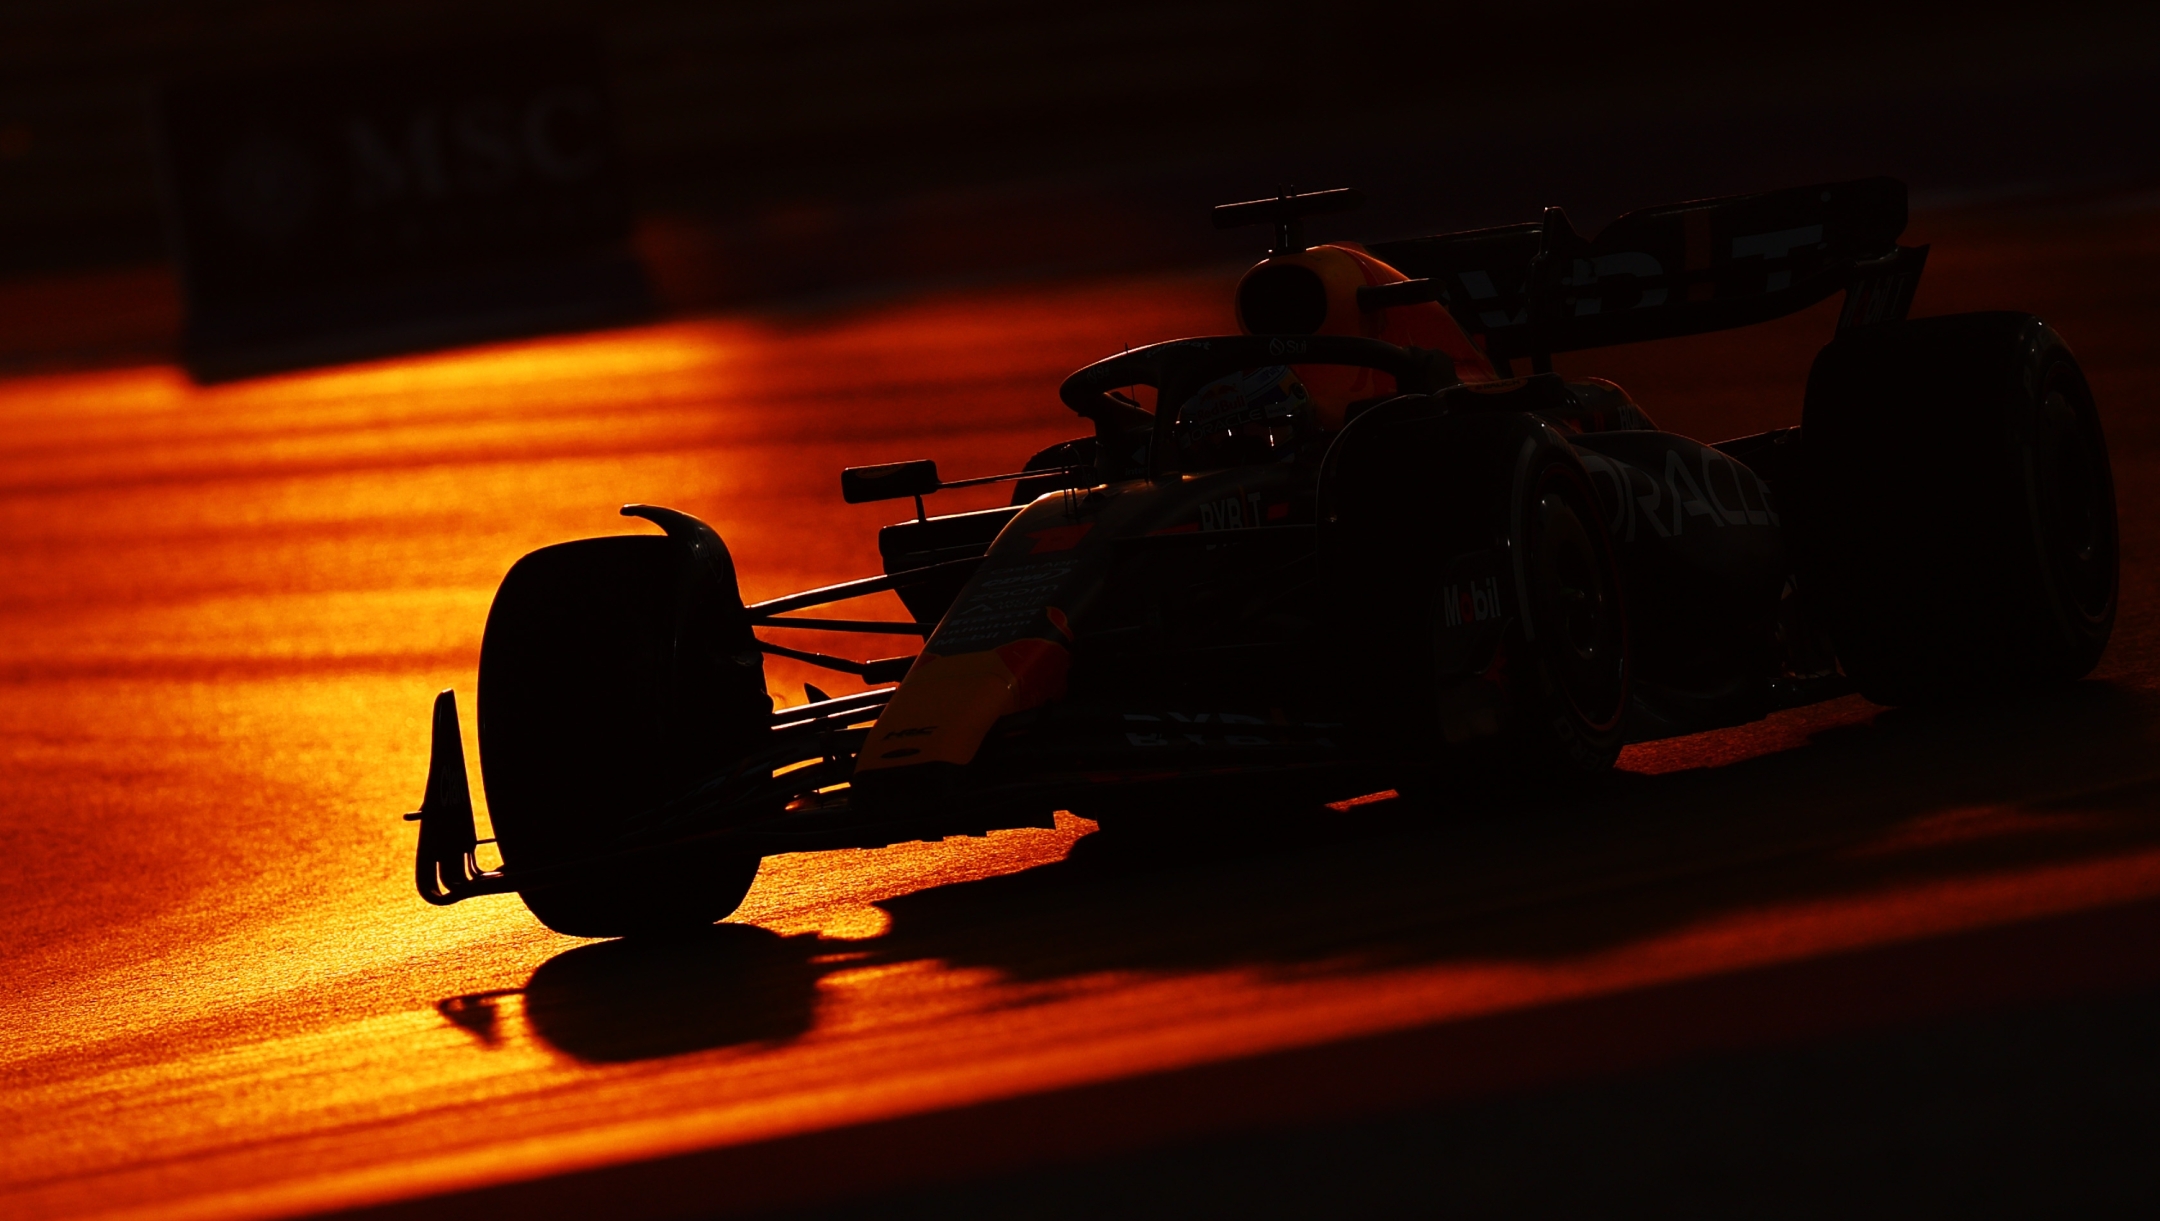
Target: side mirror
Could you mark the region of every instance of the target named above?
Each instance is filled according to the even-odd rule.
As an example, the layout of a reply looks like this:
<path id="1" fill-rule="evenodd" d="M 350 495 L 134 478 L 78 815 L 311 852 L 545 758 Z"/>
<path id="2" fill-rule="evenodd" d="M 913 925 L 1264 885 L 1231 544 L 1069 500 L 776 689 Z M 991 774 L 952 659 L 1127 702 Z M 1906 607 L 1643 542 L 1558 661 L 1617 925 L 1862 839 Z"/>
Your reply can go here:
<path id="1" fill-rule="evenodd" d="M 846 503 L 856 504 L 919 496 L 937 491 L 941 486 L 935 461 L 917 460 L 889 464 L 844 468 L 841 481 L 843 498 Z"/>
<path id="2" fill-rule="evenodd" d="M 937 481 L 937 462 L 923 458 L 914 462 L 888 462 L 882 467 L 851 467 L 840 472 L 840 498 L 851 504 L 868 504 L 872 501 L 929 495 L 945 485 Z"/>

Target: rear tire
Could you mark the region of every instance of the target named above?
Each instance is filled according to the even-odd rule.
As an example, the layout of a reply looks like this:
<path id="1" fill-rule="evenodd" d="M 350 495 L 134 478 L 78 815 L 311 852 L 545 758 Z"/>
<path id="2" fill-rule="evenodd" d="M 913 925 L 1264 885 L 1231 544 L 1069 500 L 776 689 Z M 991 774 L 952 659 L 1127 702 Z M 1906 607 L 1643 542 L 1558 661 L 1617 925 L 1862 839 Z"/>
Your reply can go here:
<path id="1" fill-rule="evenodd" d="M 1601 774 L 1614 764 L 1623 744 L 1621 727 L 1627 709 L 1631 672 L 1628 625 L 1617 556 L 1586 472 L 1571 448 L 1551 437 L 1529 457 L 1515 493 L 1525 499 L 1516 537 L 1523 557 L 1524 636 L 1519 646 L 1528 652 L 1537 684 L 1532 712 L 1543 724 L 1535 749 L 1568 774 Z"/>
<path id="2" fill-rule="evenodd" d="M 1454 779 L 1569 784 L 1605 774 L 1619 754 L 1631 676 L 1626 608 L 1618 560 L 1582 462 L 1559 434 L 1527 412 L 1403 404 L 1359 422 L 1331 450 L 1322 480 L 1321 514 L 1332 596 L 1344 614 L 1333 628 L 1352 724 L 1401 770 L 1398 791 L 1423 795 Z"/>
<path id="3" fill-rule="evenodd" d="M 2104 437 L 2087 381 L 2067 346 L 2043 321 L 2025 314 L 1986 312 L 1880 325 L 1843 335 L 1820 353 L 1810 374 L 1802 432 L 1803 479 L 1797 521 L 1805 587 L 1820 611 L 1841 665 L 1870 699 L 1886 704 L 1920 702 L 2073 681 L 2095 667 L 2113 630 L 2118 589 L 2118 536 L 2112 479 Z"/>
<path id="4" fill-rule="evenodd" d="M 655 536 L 624 536 L 563 543 L 527 555 L 507 574 L 490 611 L 479 666 L 479 736 L 490 815 L 506 866 L 512 871 L 585 859 L 605 851 L 627 819 L 682 791 L 747 752 L 768 722 L 760 658 L 743 659 L 723 650 L 686 575 L 687 551 L 672 539 Z M 760 861 L 737 851 L 690 845 L 630 867 L 583 877 L 576 883 L 520 892 L 530 911 L 552 930 L 574 936 L 617 936 L 712 924 L 736 910 L 752 884 Z"/>

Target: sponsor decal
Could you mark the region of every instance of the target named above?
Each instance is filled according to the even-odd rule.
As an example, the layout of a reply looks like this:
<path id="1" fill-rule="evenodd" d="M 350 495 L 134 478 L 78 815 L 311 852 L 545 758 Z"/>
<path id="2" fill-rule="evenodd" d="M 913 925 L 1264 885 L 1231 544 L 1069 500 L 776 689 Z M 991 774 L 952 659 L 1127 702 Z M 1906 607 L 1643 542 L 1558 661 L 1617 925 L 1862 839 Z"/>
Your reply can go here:
<path id="1" fill-rule="evenodd" d="M 979 577 L 960 602 L 946 615 L 928 647 L 941 655 L 953 655 L 1000 645 L 1039 631 L 1044 607 L 1079 562 L 1070 558 L 1025 562 Z"/>
<path id="2" fill-rule="evenodd" d="M 1688 515 L 1706 517 L 1712 524 L 1721 527 L 1727 524 L 1721 515 L 1711 506 L 1682 460 L 1678 449 L 1667 449 L 1664 475 L 1667 489 L 1672 493 L 1672 521 L 1668 532 L 1673 535 L 1682 535 Z M 1687 491 L 1683 495 L 1682 484 Z"/>
<path id="3" fill-rule="evenodd" d="M 187 359 L 213 376 L 394 351 L 636 316 L 651 308 L 651 294 L 624 245 L 632 232 L 631 193 L 613 131 L 607 70 L 596 40 L 574 31 L 537 37 L 497 37 L 458 49 L 368 54 L 341 62 L 195 80 L 160 91 L 160 167 L 170 224 L 186 252 Z"/>
<path id="4" fill-rule="evenodd" d="M 938 727 L 934 725 L 926 725 L 893 730 L 883 734 L 881 740 L 886 739 L 926 736 L 935 732 Z"/>
<path id="5" fill-rule="evenodd" d="M 1070 550 L 1076 547 L 1082 538 L 1092 529 L 1093 522 L 1029 532 L 1028 537 L 1034 541 L 1028 555 Z"/>
<path id="6" fill-rule="evenodd" d="M 1203 732 L 1129 732 L 1125 736 L 1129 744 L 1138 747 L 1157 747 L 1188 744 L 1246 747 L 1271 745 L 1271 738 L 1262 735 L 1243 733 L 1210 734 Z M 1181 725 L 1200 726 L 1212 724 L 1220 726 L 1266 725 L 1266 721 L 1261 717 L 1232 713 L 1201 713 L 1190 715 L 1170 711 L 1162 716 L 1137 713 L 1123 714 L 1127 722 L 1148 722 L 1160 724 L 1166 720 Z"/>
<path id="7" fill-rule="evenodd" d="M 1824 226 L 1818 224 L 1760 234 L 1737 236 L 1731 242 L 1732 259 L 1759 257 L 1767 259 L 1781 259 L 1791 257 L 1794 250 L 1802 248 L 1814 249 L 1823 245 Z"/>
<path id="8" fill-rule="evenodd" d="M 1644 252 L 1622 252 L 1571 262 L 1570 276 L 1561 281 L 1563 286 L 1577 288 L 1603 287 L 1604 282 L 1623 279 L 1644 280 L 1658 279 L 1664 275 L 1663 265 L 1654 257 Z M 1614 286 L 1614 291 L 1596 295 L 1584 294 L 1576 298 L 1574 313 L 1578 316 L 1600 313 L 1606 295 L 1619 297 L 1627 286 Z M 1655 307 L 1665 303 L 1668 291 L 1663 287 L 1647 287 L 1639 290 L 1631 308 Z"/>
<path id="9" fill-rule="evenodd" d="M 1818 224 L 1754 235 L 1736 236 L 1731 243 L 1732 259 L 1761 258 L 1767 262 L 1795 259 L 1799 253 L 1819 249 L 1823 246 L 1824 226 Z M 1791 288 L 1793 272 L 1790 267 L 1766 271 L 1764 288 L 1767 293 Z"/>
<path id="10" fill-rule="evenodd" d="M 1502 605 L 1496 577 L 1489 576 L 1445 585 L 1442 598 L 1445 626 L 1450 628 L 1498 619 L 1502 613 Z"/>
<path id="11" fill-rule="evenodd" d="M 1290 501 L 1264 503 L 1264 493 L 1246 491 L 1239 487 L 1233 495 L 1202 503 L 1198 522 L 1187 522 L 1150 531 L 1148 537 L 1234 529 L 1255 528 L 1270 522 L 1283 521 L 1291 516 L 1292 508 Z"/>
<path id="12" fill-rule="evenodd" d="M 1629 501 L 1630 490 L 1627 475 L 1628 468 L 1592 451 L 1580 450 L 1578 456 L 1589 476 L 1601 507 L 1607 515 L 1607 529 L 1613 539 L 1631 541 L 1633 537 L 1632 507 Z"/>
<path id="13" fill-rule="evenodd" d="M 1771 525 L 1774 517 L 1768 507 L 1765 485 L 1743 466 L 1718 451 L 1706 449 L 1702 452 L 1703 486 L 1712 505 L 1729 525 Z M 1757 492 L 1751 502 L 1749 491 Z"/>
<path id="14" fill-rule="evenodd" d="M 1497 298 L 1499 294 L 1488 273 L 1480 269 L 1470 269 L 1457 272 L 1457 277 L 1471 301 L 1488 301 Z M 1479 312 L 1480 321 L 1487 327 L 1495 329 L 1526 323 L 1529 311 L 1524 307 L 1511 314 L 1503 310 L 1484 309 Z"/>
<path id="15" fill-rule="evenodd" d="M 1200 507 L 1200 531 L 1210 531 L 1256 527 L 1262 522 L 1262 493 L 1247 493 L 1240 489 L 1237 494 L 1211 502 L 1204 502 Z"/>
<path id="16" fill-rule="evenodd" d="M 1767 485 L 1750 469 L 1713 448 L 1700 450 L 1699 481 L 1678 447 L 1666 449 L 1662 479 L 1627 462 L 1585 450 L 1579 454 L 1608 516 L 1607 526 L 1615 540 L 1634 543 L 1640 521 L 1660 538 L 1680 536 L 1693 518 L 1703 518 L 1716 527 L 1781 525 Z"/>

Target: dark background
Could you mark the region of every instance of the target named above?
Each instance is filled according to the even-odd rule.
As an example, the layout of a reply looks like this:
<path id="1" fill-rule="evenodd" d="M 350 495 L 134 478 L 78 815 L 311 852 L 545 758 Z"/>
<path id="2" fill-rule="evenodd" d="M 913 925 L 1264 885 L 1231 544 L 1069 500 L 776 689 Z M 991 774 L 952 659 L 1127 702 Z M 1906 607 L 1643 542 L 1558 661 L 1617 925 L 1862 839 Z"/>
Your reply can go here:
<path id="1" fill-rule="evenodd" d="M 159 83 L 589 28 L 610 66 L 640 245 L 667 305 L 829 300 L 882 287 L 1170 264 L 1236 265 L 1258 234 L 1214 234 L 1203 208 L 1293 182 L 1364 187 L 1364 214 L 1315 222 L 1313 237 L 1384 237 L 1535 216 L 1564 203 L 1586 231 L 1626 207 L 1812 180 L 1892 173 L 1907 180 L 1935 246 L 1920 313 L 2014 306 L 2046 313 L 2078 345 L 2106 406 L 2125 508 L 2125 619 L 2100 680 L 2046 701 L 1871 712 L 1680 747 L 1611 805 L 1227 854 L 1113 837 L 1050 867 L 892 900 L 891 963 L 950 963 L 956 980 L 1303 969 L 1304 955 L 1556 962 L 1764 905 L 1838 912 L 1888 941 L 1924 925 L 1899 904 L 2015 868 L 2030 889 L 1972 902 L 2011 924 L 1483 1023 L 1440 1022 L 1401 1039 L 1156 1077 L 562 1179 L 508 1185 L 555 1211 L 618 1211 L 670 1182 L 699 1202 L 832 1187 L 889 1190 L 922 1169 L 1069 1164 L 918 1197 L 919 1212 L 1288 1210 L 1432 1199 L 1500 1215 L 2093 1212 L 2124 1193 L 2151 1207 L 2154 945 L 2160 910 L 2146 902 L 2043 925 L 2014 914 L 2144 892 L 2154 798 L 2156 18 L 2134 6 L 1972 4 L 1951 17 L 1851 5 L 997 6 L 19 3 L 0 11 L 0 369 L 64 360 L 160 360 L 180 332 L 160 214 L 149 105 Z M 227 966 L 199 948 L 299 917 L 398 928 L 381 874 L 345 861 L 418 793 L 426 692 L 467 679 L 482 619 L 444 637 L 409 598 L 486 588 L 515 555 L 574 530 L 612 531 L 617 498 L 684 503 L 730 529 L 746 571 L 824 560 L 840 462 L 987 451 L 1033 395 L 1125 336 L 1131 279 L 874 315 L 878 342 L 907 349 L 866 373 L 826 368 L 866 327 L 736 341 L 752 357 L 623 376 L 603 343 L 516 361 L 299 388 L 192 393 L 159 368 L 17 382 L 6 435 L 10 808 L 37 836 L 12 926 L 13 994 L 93 958 L 126 988 L 37 1027 L 62 1053 L 38 1063 L 70 1107 L 44 1146 L 188 1123 L 218 1143 L 214 1158 L 150 1143 L 47 1181 L 109 1207 L 229 1189 L 339 1151 L 361 1160 L 524 1139 L 548 1108 L 589 1105 L 546 1081 L 425 1076 L 463 1048 L 433 1040 L 397 1047 L 401 1070 L 335 1032 L 525 979 L 546 1016 L 551 989 L 596 957 L 588 950 L 452 941 L 339 975 L 332 941 Z M 1716 421 L 1723 435 L 1795 419 L 1823 315 L 1598 355 L 1669 427 Z M 563 1048 L 745 1037 L 697 1008 L 662 1010 L 600 972 L 553 993 Z M 1014 360 L 977 339 L 1012 302 L 1078 322 Z M 951 1028 L 871 1027 L 848 1052 L 891 1081 L 892 1059 L 928 1052 Z M 808 1013 L 801 960 L 781 957 L 759 1021 L 799 1023 Z M 405 1126 L 370 1128 L 324 1102 L 374 1092 Z M 1777 922 L 1742 935 L 1732 963 L 1784 954 Z M 275 871 L 237 867 L 248 845 L 287 844 Z M 979 1145 L 1020 1149 L 1011 1162 L 953 1162 Z M 2082 193 L 2069 207 L 1962 205 Z M 1433 1087 L 1468 1067 L 1480 1097 Z"/>
<path id="2" fill-rule="evenodd" d="M 471 44 L 561 30 L 590 31 L 609 68 L 639 223 L 639 247 L 668 305 L 684 306 L 892 284 L 1218 260 L 1256 249 L 1253 234 L 1214 235 L 1200 209 L 1281 186 L 1361 185 L 1375 200 L 1362 217 L 1315 226 L 1313 237 L 1383 237 L 1530 218 L 1542 204 L 1563 203 L 1586 230 L 1630 206 L 1882 172 L 1909 180 L 1923 208 L 1991 194 L 2071 190 L 2160 179 L 2160 15 L 2145 5 L 1973 3 L 1951 13 L 1843 3 L 1779 7 L 1722 3 L 1202 3 L 1027 6 L 960 0 L 763 5 L 667 0 L 538 3 L 321 0 L 311 3 L 25 0 L 0 11 L 0 276 L 154 263 L 166 255 L 150 141 L 149 105 L 159 83 L 304 65 L 329 56 Z"/>

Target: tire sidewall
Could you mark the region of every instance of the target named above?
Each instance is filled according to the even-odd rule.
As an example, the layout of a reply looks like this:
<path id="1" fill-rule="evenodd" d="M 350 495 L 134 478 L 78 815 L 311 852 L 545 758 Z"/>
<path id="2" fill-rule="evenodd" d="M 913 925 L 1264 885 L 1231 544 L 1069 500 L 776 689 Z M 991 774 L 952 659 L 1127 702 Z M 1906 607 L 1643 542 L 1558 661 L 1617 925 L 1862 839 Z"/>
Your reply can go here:
<path id="1" fill-rule="evenodd" d="M 1419 787 L 1470 774 L 1544 780 L 1602 773 L 1617 758 L 1631 677 L 1620 566 L 1586 470 L 1560 433 L 1527 412 L 1435 399 L 1392 405 L 1391 418 L 1363 417 L 1340 437 L 1323 467 L 1320 510 L 1324 567 L 1342 614 L 1330 627 L 1347 716 L 1367 747 Z M 1540 597 L 1530 551 L 1539 496 L 1556 485 L 1581 504 L 1577 519 L 1604 567 L 1620 628 L 1617 693 L 1596 719 L 1573 704 L 1532 618 Z M 1465 557 L 1493 557 L 1483 571 L 1504 578 L 1511 605 L 1486 642 L 1466 648 L 1446 641 L 1462 624 L 1449 625 L 1443 599 Z"/>
<path id="2" fill-rule="evenodd" d="M 2022 313 L 1951 315 L 1868 327 L 1839 337 L 1818 355 L 1810 376 L 1802 430 L 1803 473 L 1795 525 L 1803 587 L 1828 630 L 1843 669 L 1877 703 L 1924 702 L 2075 679 L 2096 665 L 2113 627 L 2119 551 L 2111 475 L 2091 391 L 2068 346 L 2042 320 Z M 2050 442 L 2047 395 L 2060 389 L 2096 484 L 2095 514 L 2105 536 L 2093 569 L 2107 590 L 2090 615 L 2079 611 L 2047 525 L 2060 500 L 2046 463 Z"/>

